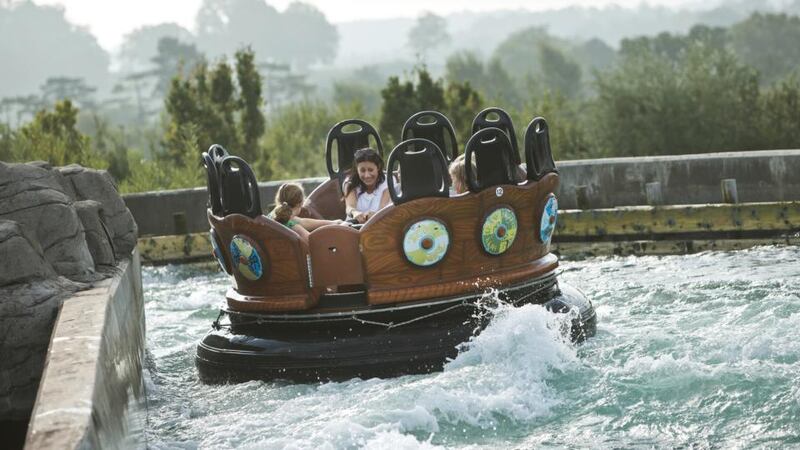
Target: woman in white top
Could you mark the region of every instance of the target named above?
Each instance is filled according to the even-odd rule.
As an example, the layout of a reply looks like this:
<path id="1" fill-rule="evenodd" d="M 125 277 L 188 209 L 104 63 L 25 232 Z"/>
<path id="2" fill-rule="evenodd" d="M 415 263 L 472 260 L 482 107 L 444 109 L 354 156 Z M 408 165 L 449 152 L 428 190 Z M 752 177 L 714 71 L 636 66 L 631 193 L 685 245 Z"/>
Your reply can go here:
<path id="1" fill-rule="evenodd" d="M 375 213 L 390 203 L 390 197 L 384 169 L 384 163 L 380 155 L 374 150 L 366 147 L 355 152 L 353 169 L 344 184 L 344 190 L 347 214 L 359 223 L 364 223 Z"/>

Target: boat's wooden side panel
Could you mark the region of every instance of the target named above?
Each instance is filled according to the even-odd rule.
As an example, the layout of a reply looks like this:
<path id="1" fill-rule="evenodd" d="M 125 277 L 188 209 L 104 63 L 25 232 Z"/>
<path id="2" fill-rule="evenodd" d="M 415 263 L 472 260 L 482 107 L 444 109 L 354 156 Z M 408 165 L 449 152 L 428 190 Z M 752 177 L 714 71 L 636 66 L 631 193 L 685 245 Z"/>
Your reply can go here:
<path id="1" fill-rule="evenodd" d="M 359 250 L 360 235 L 358 231 L 351 227 L 336 225 L 328 225 L 317 229 L 309 234 L 309 246 L 311 254 L 312 268 L 312 274 L 315 286 L 322 288 L 349 285 L 364 285 L 364 272 L 361 254 Z"/>
<path id="2" fill-rule="evenodd" d="M 322 218 L 331 220 L 340 219 L 344 219 L 346 214 L 346 209 L 343 195 L 338 178 L 328 180 L 320 185 L 308 196 L 305 207 L 308 217 L 315 218 Z"/>
<path id="3" fill-rule="evenodd" d="M 257 246 L 262 260 L 263 274 L 258 280 L 248 280 L 232 266 L 232 273 L 236 290 L 242 296 L 260 297 L 264 299 L 264 310 L 285 310 L 283 303 L 299 304 L 297 298 L 305 298 L 305 305 L 301 309 L 308 309 L 317 303 L 317 297 L 309 287 L 307 260 L 309 253 L 308 244 L 291 230 L 263 216 L 254 219 L 238 214 L 232 214 L 221 219 L 209 213 L 209 221 L 219 237 L 222 251 L 227 260 L 231 261 L 230 244 L 235 235 L 244 235 Z M 229 299 L 229 306 L 237 310 L 236 304 L 231 304 Z"/>
<path id="4" fill-rule="evenodd" d="M 503 193 L 498 196 L 495 188 L 454 198 L 428 198 L 388 207 L 378 213 L 361 231 L 361 245 L 369 302 L 375 304 L 434 297 L 441 291 L 447 291 L 447 295 L 480 291 L 474 280 L 483 277 L 502 279 L 509 273 L 536 273 L 539 269 L 531 270 L 531 264 L 549 253 L 549 245 L 538 240 L 542 211 L 548 195 L 558 187 L 558 174 L 549 174 L 538 182 L 520 186 L 502 185 Z M 408 262 L 403 252 L 404 233 L 410 225 L 423 218 L 436 218 L 445 223 L 450 235 L 450 248 L 442 261 L 432 267 L 419 267 Z M 484 251 L 481 242 L 481 228 L 484 216 L 502 204 L 515 211 L 518 223 L 516 238 L 512 246 L 501 256 L 491 255 Z M 551 263 L 543 263 L 545 267 L 550 267 Z"/>
<path id="5" fill-rule="evenodd" d="M 514 269 L 496 273 L 491 276 L 477 276 L 467 280 L 444 282 L 420 286 L 410 284 L 403 288 L 376 289 L 372 288 L 368 290 L 368 303 L 374 305 L 395 303 L 421 299 L 452 296 L 480 292 L 490 288 L 497 288 L 507 285 L 542 276 L 556 269 L 558 265 L 558 261 L 555 255 L 549 253 L 535 261 L 525 264 Z"/>
<path id="6" fill-rule="evenodd" d="M 307 310 L 311 307 L 308 295 L 304 293 L 297 295 L 283 295 L 278 298 L 253 297 L 239 294 L 235 289 L 229 289 L 226 296 L 228 306 L 231 310 L 241 312 L 286 312 Z"/>

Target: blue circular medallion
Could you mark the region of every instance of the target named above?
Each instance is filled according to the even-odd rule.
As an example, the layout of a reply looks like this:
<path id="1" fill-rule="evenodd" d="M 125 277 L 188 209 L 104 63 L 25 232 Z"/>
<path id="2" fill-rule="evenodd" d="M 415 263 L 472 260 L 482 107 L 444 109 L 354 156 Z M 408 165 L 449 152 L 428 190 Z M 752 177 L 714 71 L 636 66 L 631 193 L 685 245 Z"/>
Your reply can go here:
<path id="1" fill-rule="evenodd" d="M 546 243 L 550 242 L 551 239 L 556 226 L 558 210 L 558 203 L 554 194 L 550 194 L 544 206 L 540 223 L 540 237 L 541 242 Z"/>
<path id="2" fill-rule="evenodd" d="M 258 251 L 252 243 L 246 237 L 239 235 L 235 235 L 231 241 L 230 248 L 232 263 L 234 269 L 247 279 L 253 281 L 259 280 L 263 273 L 262 259 Z"/>

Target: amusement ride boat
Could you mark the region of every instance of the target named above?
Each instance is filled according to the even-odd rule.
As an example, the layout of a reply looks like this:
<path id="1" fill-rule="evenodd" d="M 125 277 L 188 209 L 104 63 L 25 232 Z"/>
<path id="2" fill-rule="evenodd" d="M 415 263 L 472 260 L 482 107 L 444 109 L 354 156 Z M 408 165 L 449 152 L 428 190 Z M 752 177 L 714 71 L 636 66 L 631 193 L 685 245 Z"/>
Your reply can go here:
<path id="1" fill-rule="evenodd" d="M 537 304 L 556 314 L 569 314 L 567 333 L 578 342 L 595 334 L 596 316 L 592 305 L 579 290 L 557 281 L 558 258 L 549 251 L 558 209 L 555 193 L 559 179 L 550 148 L 547 122 L 539 116 L 530 122 L 524 136 L 523 167 L 511 118 L 500 108 L 489 108 L 476 115 L 471 135 L 464 148 L 469 192 L 452 195 L 447 165 L 460 154 L 452 124 L 443 114 L 429 110 L 412 115 L 402 128 L 402 141 L 392 151 L 386 162 L 391 203 L 372 216 L 363 226 L 326 225 L 311 232 L 306 240 L 287 227 L 263 215 L 257 181 L 247 162 L 216 145 L 203 154 L 209 193 L 208 217 L 214 256 L 234 283 L 226 295 L 226 304 L 212 328 L 197 346 L 196 362 L 202 382 L 284 379 L 299 381 L 393 376 L 441 370 L 446 361 L 457 354 L 459 345 L 481 331 L 492 317 L 484 304 L 501 301 L 514 305 Z M 355 151 L 369 146 L 384 154 L 379 134 L 369 123 L 354 119 L 336 123 L 327 136 L 326 157 L 329 179 L 317 187 L 307 198 L 300 216 L 322 219 L 346 219 L 342 184 L 353 162 Z"/>

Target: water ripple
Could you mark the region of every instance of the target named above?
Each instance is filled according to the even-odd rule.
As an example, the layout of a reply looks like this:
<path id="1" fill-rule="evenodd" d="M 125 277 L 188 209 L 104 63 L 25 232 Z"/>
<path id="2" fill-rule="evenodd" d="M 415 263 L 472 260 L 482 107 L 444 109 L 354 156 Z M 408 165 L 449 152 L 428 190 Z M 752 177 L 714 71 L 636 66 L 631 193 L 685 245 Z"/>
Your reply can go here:
<path id="1" fill-rule="evenodd" d="M 148 444 L 154 448 L 283 448 L 306 449 L 372 448 L 427 449 L 432 448 L 695 447 L 780 447 L 800 445 L 800 276 L 800 247 L 762 247 L 738 252 L 708 252 L 686 256 L 610 257 L 562 262 L 561 279 L 583 290 L 595 304 L 598 316 L 598 336 L 577 347 L 558 334 L 559 319 L 534 306 L 503 310 L 482 334 L 462 346 L 460 353 L 441 373 L 317 384 L 250 382 L 236 385 L 206 386 L 198 382 L 193 362 L 194 344 L 208 331 L 230 281 L 211 266 L 169 266 L 144 269 L 148 348 L 150 365 Z"/>

